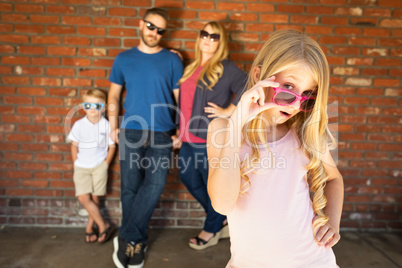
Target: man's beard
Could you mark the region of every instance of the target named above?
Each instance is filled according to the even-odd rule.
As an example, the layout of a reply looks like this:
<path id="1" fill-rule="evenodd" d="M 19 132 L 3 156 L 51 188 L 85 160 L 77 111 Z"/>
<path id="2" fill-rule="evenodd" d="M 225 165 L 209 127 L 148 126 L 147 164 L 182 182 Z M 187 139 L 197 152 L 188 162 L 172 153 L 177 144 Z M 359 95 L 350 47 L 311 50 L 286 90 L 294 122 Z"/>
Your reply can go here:
<path id="1" fill-rule="evenodd" d="M 151 43 L 146 40 L 146 35 L 145 37 L 143 31 L 140 31 L 140 35 L 142 40 L 147 46 L 151 48 L 155 47 L 159 45 L 160 39 L 155 41 L 152 43 Z M 155 40 L 154 38 L 153 40 Z"/>

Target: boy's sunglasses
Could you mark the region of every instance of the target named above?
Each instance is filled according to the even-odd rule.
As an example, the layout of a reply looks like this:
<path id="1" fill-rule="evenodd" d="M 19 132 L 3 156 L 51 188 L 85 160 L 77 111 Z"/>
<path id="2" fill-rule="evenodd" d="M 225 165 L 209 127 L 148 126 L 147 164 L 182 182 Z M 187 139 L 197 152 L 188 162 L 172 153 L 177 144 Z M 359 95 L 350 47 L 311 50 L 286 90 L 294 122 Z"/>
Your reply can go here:
<path id="1" fill-rule="evenodd" d="M 156 28 L 157 30 L 157 34 L 162 35 L 166 32 L 166 29 L 160 28 L 156 26 L 152 23 L 148 21 L 144 21 L 146 20 L 143 21 L 146 23 L 147 28 L 151 31 L 155 30 Z"/>
<path id="2" fill-rule="evenodd" d="M 279 88 L 273 88 L 275 92 L 275 93 L 272 99 L 273 102 L 281 106 L 288 106 L 296 102 L 296 101 L 300 101 L 300 106 L 299 110 L 304 111 L 308 111 L 312 110 L 315 104 L 316 97 L 309 95 L 311 96 L 301 96 L 290 91 L 285 89 Z"/>
<path id="3" fill-rule="evenodd" d="M 82 105 L 84 110 L 89 110 L 93 108 L 96 110 L 100 111 L 101 110 L 104 108 L 105 104 L 101 103 L 93 103 L 83 102 Z"/>
<path id="4" fill-rule="evenodd" d="M 202 30 L 200 32 L 200 38 L 205 39 L 209 38 L 211 42 L 215 42 L 219 41 L 220 37 L 220 34 L 210 34 L 206 31 Z"/>

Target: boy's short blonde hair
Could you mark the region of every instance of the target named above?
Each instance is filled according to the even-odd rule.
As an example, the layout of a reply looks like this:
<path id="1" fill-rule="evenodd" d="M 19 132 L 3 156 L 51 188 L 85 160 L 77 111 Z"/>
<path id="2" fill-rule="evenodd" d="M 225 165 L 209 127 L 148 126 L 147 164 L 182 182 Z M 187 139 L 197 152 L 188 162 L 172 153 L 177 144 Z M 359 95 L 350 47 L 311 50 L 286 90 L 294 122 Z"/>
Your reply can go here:
<path id="1" fill-rule="evenodd" d="M 93 97 L 103 100 L 106 104 L 106 93 L 105 95 L 104 91 L 97 89 L 91 89 L 84 93 L 83 97 L 82 95 L 83 101 L 85 97 Z"/>

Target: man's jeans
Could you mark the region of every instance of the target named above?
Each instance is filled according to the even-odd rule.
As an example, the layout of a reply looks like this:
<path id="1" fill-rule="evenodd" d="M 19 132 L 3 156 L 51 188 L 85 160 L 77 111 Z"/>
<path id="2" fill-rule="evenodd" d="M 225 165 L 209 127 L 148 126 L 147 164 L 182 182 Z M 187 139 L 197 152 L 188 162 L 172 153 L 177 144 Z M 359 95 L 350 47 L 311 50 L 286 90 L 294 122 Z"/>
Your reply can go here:
<path id="1" fill-rule="evenodd" d="M 214 233 L 218 232 L 222 227 L 222 223 L 227 217 L 216 212 L 212 207 L 210 198 L 207 191 L 208 171 L 208 164 L 206 144 L 194 144 L 183 142 L 179 155 L 179 163 L 180 179 L 190 192 L 201 204 L 207 214 L 203 229 L 207 232 Z"/>
<path id="2" fill-rule="evenodd" d="M 172 145 L 172 141 L 168 132 L 155 132 L 147 130 L 141 130 L 123 129 L 119 135 L 119 142 L 121 177 L 121 199 L 123 211 L 122 225 L 120 229 L 120 237 L 128 242 L 132 241 L 136 243 L 147 243 L 147 234 L 148 224 L 155 207 L 164 188 L 170 164 L 170 156 Z"/>

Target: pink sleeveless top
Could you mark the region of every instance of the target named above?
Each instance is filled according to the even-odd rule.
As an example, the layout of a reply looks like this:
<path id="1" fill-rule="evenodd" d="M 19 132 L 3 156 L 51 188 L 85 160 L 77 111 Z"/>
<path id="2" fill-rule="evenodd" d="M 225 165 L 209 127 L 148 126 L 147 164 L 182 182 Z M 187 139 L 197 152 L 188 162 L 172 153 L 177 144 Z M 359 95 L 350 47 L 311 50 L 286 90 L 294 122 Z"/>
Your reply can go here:
<path id="1" fill-rule="evenodd" d="M 310 161 L 299 148 L 299 141 L 294 131 L 290 131 L 278 141 L 268 144 L 273 154 L 273 159 L 270 158 L 269 153 L 264 147 L 260 148 L 261 164 L 249 175 L 251 186 L 246 194 L 240 195 L 234 209 L 228 216 L 231 245 L 231 259 L 226 268 L 262 268 L 266 267 L 273 268 L 326 268 L 337 267 L 333 251 L 317 244 L 314 240 L 312 228 L 312 222 L 314 214 L 309 194 L 309 189 L 306 179 L 307 171 L 305 167 Z M 247 154 L 251 155 L 251 146 L 244 144 L 241 149 L 240 160 L 244 160 Z"/>

